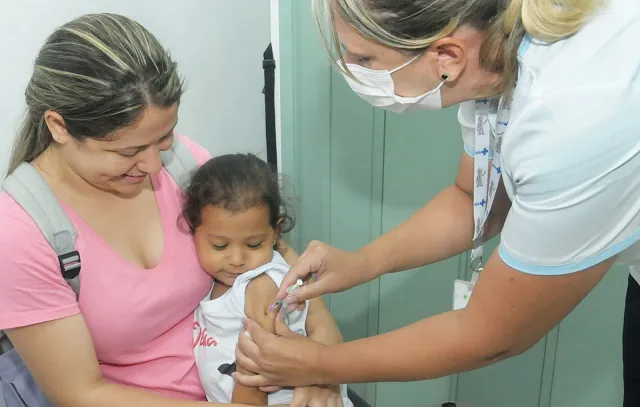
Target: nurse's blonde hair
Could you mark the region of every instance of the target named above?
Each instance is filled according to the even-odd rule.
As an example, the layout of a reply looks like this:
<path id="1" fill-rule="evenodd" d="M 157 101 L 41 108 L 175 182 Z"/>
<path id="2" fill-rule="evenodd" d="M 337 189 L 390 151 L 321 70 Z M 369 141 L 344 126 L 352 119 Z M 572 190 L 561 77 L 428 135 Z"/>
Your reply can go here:
<path id="1" fill-rule="evenodd" d="M 179 76 L 176 63 L 156 38 L 139 23 L 121 15 L 102 13 L 81 16 L 59 27 L 47 39 L 38 54 L 25 93 L 27 109 L 22 125 L 14 144 L 8 171 L 9 175 L 20 163 L 31 161 L 40 155 L 52 142 L 52 136 L 44 118 L 46 111 L 55 111 L 61 116 L 70 135 L 77 139 L 107 137 L 119 128 L 133 124 L 148 106 L 168 107 L 178 103 L 183 92 L 183 82 Z"/>
<path id="2" fill-rule="evenodd" d="M 487 70 L 501 74 L 502 80 L 497 86 L 500 91 L 513 83 L 517 69 L 517 51 L 525 32 L 540 41 L 554 42 L 575 34 L 591 16 L 600 4 L 600 0 L 314 0 L 314 14 L 324 40 L 325 48 L 329 51 L 333 61 L 339 60 L 344 70 L 344 60 L 336 30 L 332 11 L 336 12 L 365 38 L 388 47 L 415 54 L 423 51 L 436 41 L 450 34 L 460 25 L 465 24 L 487 32 L 480 53 L 481 66 Z M 325 21 L 328 22 L 329 34 L 325 29 Z"/>

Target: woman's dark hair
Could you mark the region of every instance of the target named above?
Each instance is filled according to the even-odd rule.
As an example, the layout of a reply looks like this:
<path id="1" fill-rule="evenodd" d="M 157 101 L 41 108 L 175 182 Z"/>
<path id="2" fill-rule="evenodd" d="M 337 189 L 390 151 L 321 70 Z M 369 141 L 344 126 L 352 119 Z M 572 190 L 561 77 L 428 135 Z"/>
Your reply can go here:
<path id="1" fill-rule="evenodd" d="M 183 216 L 192 234 L 202 223 L 201 215 L 204 208 L 209 205 L 213 205 L 235 212 L 239 212 L 260 204 L 266 205 L 269 210 L 269 221 L 271 226 L 278 229 L 281 233 L 287 233 L 294 227 L 295 219 L 287 210 L 287 206 L 281 194 L 278 174 L 264 161 L 252 154 L 229 154 L 215 157 L 203 164 L 193 175 L 190 184 L 186 190 L 186 199 L 183 209 Z"/>
<path id="2" fill-rule="evenodd" d="M 50 35 L 38 53 L 25 94 L 27 109 L 22 126 L 14 145 L 7 174 L 11 173 L 23 162 L 30 162 L 47 149 L 53 139 L 44 117 L 47 111 L 54 111 L 61 115 L 70 135 L 81 141 L 87 138 L 103 139 L 118 129 L 133 124 L 149 106 L 169 107 L 180 102 L 185 87 L 177 69 L 177 64 L 154 36 L 136 21 L 121 15 L 103 13 L 80 16 L 57 29 Z"/>

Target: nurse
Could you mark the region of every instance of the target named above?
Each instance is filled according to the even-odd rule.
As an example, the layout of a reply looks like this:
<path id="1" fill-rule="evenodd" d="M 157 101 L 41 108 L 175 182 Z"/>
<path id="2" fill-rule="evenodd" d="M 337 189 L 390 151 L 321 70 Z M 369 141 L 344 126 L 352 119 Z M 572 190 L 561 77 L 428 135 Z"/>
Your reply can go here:
<path id="1" fill-rule="evenodd" d="M 634 46 L 640 36 L 640 3 L 636 0 L 406 0 L 316 0 L 317 18 L 327 17 L 327 43 L 352 90 L 373 105 L 398 113 L 458 105 L 465 146 L 456 181 L 404 223 L 352 254 L 319 242 L 313 242 L 290 271 L 278 296 L 284 300 L 287 287 L 315 272 L 318 277 L 287 300 L 293 304 L 328 293 L 342 291 L 390 273 L 434 263 L 471 249 L 473 281 L 458 283 L 458 308 L 382 335 L 326 347 L 292 334 L 281 327 L 274 336 L 248 320 L 237 351 L 238 362 L 257 376 L 237 375 L 239 383 L 256 386 L 415 380 L 434 378 L 482 367 L 525 352 L 559 323 L 598 283 L 616 261 L 631 266 L 624 329 L 625 406 L 640 406 L 640 308 L 640 295 L 640 175 L 640 47 Z M 482 242 L 501 232 L 501 243 L 494 253 L 482 253 Z M 474 288 L 468 304 L 463 299 Z"/>

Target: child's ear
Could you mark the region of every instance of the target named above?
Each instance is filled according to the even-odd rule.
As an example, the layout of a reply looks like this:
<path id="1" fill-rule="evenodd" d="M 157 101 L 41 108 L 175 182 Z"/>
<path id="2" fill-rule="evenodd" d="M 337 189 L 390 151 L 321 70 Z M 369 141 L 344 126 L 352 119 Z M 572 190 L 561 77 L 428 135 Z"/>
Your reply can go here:
<path id="1" fill-rule="evenodd" d="M 284 217 L 280 217 L 277 221 L 274 229 L 276 234 L 274 243 L 274 247 L 277 251 L 278 244 L 281 238 L 281 227 L 284 221 Z"/>

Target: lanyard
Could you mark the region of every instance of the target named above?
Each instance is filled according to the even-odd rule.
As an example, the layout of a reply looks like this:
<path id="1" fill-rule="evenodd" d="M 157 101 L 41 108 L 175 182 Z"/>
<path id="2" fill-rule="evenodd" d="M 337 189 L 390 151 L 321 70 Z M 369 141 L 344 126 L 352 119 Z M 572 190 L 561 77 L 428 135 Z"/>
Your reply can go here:
<path id="1" fill-rule="evenodd" d="M 473 198 L 474 228 L 473 247 L 470 258 L 470 267 L 472 271 L 472 283 L 475 284 L 482 269 L 483 259 L 483 236 L 484 226 L 491 209 L 502 171 L 501 162 L 501 150 L 502 138 L 508 124 L 510 109 L 510 103 L 505 103 L 504 98 L 500 98 L 496 122 L 493 128 L 489 122 L 489 111 L 490 103 L 488 99 L 482 99 L 475 102 L 475 144 L 474 167 L 474 191 Z M 489 154 L 491 150 L 490 142 L 492 137 L 494 139 L 493 158 L 491 166 L 489 169 Z"/>

